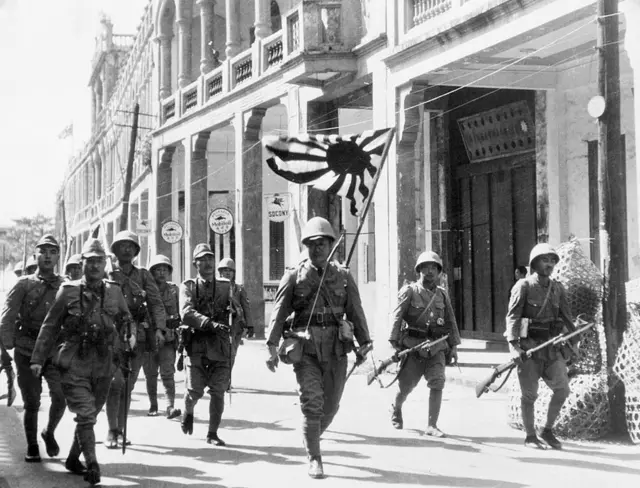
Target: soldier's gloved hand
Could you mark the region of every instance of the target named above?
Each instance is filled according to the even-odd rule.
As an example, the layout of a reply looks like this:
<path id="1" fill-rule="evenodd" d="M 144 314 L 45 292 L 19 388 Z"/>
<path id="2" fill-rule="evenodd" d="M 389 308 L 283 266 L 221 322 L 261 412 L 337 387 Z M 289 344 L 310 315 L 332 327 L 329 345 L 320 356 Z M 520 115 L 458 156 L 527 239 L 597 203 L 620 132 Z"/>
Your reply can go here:
<path id="1" fill-rule="evenodd" d="M 399 345 L 398 341 L 394 340 L 390 340 L 389 342 L 396 352 L 400 351 L 400 345 Z"/>
<path id="2" fill-rule="evenodd" d="M 165 340 L 163 332 L 159 329 L 157 329 L 155 333 L 156 342 L 159 349 L 160 348 L 164 345 Z"/>
<path id="3" fill-rule="evenodd" d="M 452 347 L 449 354 L 450 354 L 450 364 L 452 364 L 454 365 L 458 363 L 458 355 L 457 346 L 453 346 L 455 347 Z"/>
<path id="4" fill-rule="evenodd" d="M 270 345 L 268 347 L 268 352 L 269 356 L 266 362 L 267 367 L 270 371 L 275 372 L 279 362 L 279 359 L 276 346 Z"/>
<path id="5" fill-rule="evenodd" d="M 32 373 L 35 377 L 40 377 L 40 376 L 42 372 L 42 365 L 38 364 L 31 364 L 30 368 Z"/>
<path id="6" fill-rule="evenodd" d="M 246 331 L 246 337 L 249 338 L 253 338 L 254 336 L 254 327 L 247 327 Z"/>

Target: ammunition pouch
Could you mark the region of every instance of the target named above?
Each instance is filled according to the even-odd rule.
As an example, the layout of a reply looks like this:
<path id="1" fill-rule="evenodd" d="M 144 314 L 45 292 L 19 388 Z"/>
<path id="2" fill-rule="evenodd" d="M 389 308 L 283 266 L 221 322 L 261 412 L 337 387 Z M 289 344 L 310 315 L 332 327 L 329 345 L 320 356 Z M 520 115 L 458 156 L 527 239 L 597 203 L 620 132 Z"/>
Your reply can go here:
<path id="1" fill-rule="evenodd" d="M 176 314 L 177 315 L 171 315 L 167 317 L 166 321 L 166 325 L 167 329 L 171 329 L 172 330 L 177 329 L 180 325 L 180 316 Z"/>
<path id="2" fill-rule="evenodd" d="M 193 330 L 191 327 L 181 326 L 176 331 L 178 339 L 178 349 L 181 353 L 185 349 L 189 350 L 191 343 L 193 339 Z"/>
<path id="3" fill-rule="evenodd" d="M 562 332 L 562 322 L 538 322 L 532 321 L 529 323 L 527 337 L 537 342 L 544 342 L 558 335 Z"/>
<path id="4" fill-rule="evenodd" d="M 286 337 L 279 346 L 278 351 L 278 355 L 281 362 L 285 364 L 297 364 L 302 360 L 303 348 L 303 344 L 301 339 L 296 337 Z"/>

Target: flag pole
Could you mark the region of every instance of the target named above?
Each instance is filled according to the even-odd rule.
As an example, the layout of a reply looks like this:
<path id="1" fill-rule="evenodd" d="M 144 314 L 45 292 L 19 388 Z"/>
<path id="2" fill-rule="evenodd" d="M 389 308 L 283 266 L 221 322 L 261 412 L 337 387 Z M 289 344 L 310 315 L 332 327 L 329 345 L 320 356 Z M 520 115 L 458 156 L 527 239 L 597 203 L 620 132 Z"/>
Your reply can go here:
<path id="1" fill-rule="evenodd" d="M 373 182 L 371 191 L 366 201 L 353 242 L 349 251 L 347 259 L 345 263 L 345 267 L 348 267 L 356 248 L 357 242 L 362 230 L 371 203 L 379 180 L 382 173 L 382 170 L 390 148 L 396 129 L 391 127 L 388 140 L 383 151 L 381 158 L 381 163 Z"/>

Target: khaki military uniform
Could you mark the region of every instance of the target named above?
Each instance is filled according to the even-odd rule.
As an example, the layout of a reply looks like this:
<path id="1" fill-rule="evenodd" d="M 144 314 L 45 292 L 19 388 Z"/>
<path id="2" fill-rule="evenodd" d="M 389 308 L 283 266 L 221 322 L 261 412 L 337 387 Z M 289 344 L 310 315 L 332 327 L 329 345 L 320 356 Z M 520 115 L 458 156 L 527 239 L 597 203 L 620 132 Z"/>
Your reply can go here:
<path id="1" fill-rule="evenodd" d="M 90 288 L 84 279 L 63 284 L 40 330 L 31 359 L 31 363 L 43 365 L 53 353 L 53 362 L 60 372 L 62 388 L 70 411 L 76 415 L 76 438 L 88 464 L 95 460 L 95 434 L 93 428 L 98 414 L 104 406 L 114 372 L 123 348 L 121 325 L 132 320 L 119 286 L 115 283 L 105 280 Z"/>
<path id="2" fill-rule="evenodd" d="M 180 314 L 182 323 L 192 329 L 192 338 L 186 346 L 185 373 L 186 388 L 185 401 L 185 414 L 193 414 L 194 406 L 203 395 L 206 387 L 211 397 L 209 413 L 209 433 L 217 433 L 224 409 L 224 393 L 229 386 L 234 335 L 241 326 L 236 318 L 230 331 L 216 325 L 229 326 L 229 280 L 215 279 L 209 282 L 199 277 L 184 281 L 180 287 Z"/>
<path id="3" fill-rule="evenodd" d="M 165 287 L 158 290 L 165 309 L 166 321 L 166 329 L 164 335 L 164 343 L 157 352 L 149 351 L 145 352 L 143 367 L 152 409 L 157 409 L 157 381 L 159 372 L 165 391 L 167 399 L 167 409 L 174 407 L 175 397 L 175 365 L 177 344 L 176 331 L 180 324 L 179 307 L 179 287 L 175 283 L 167 282 Z"/>
<path id="4" fill-rule="evenodd" d="M 519 342 L 522 349 L 530 349 L 561 333 L 564 327 L 574 330 L 570 308 L 565 289 L 560 282 L 549 280 L 543 285 L 538 274 L 534 274 L 518 281 L 512 289 L 507 315 L 505 336 L 508 342 Z M 522 392 L 521 405 L 524 425 L 528 435 L 535 435 L 534 422 L 534 405 L 537 398 L 539 378 L 542 378 L 553 392 L 548 415 L 551 425 L 559 413 L 560 409 L 570 392 L 566 363 L 562 350 L 552 347 L 535 352 L 531 359 L 524 361 L 518 368 L 518 377 Z"/>
<path id="5" fill-rule="evenodd" d="M 121 433 L 124 423 L 124 418 L 130 407 L 130 394 L 134 387 L 137 380 L 144 361 L 144 352 L 148 350 L 156 350 L 155 329 L 166 330 L 166 318 L 164 306 L 155 281 L 148 270 L 133 266 L 128 274 L 116 266 L 110 274 L 109 278 L 120 286 L 128 308 L 133 318 L 137 331 L 136 346 L 130 359 L 129 386 L 129 404 L 125 405 L 125 373 L 120 367 L 116 370 L 107 401 L 107 415 L 110 431 Z M 144 310 L 148 309 L 148 315 Z"/>
<path id="6" fill-rule="evenodd" d="M 393 323 L 389 341 L 397 343 L 401 349 L 408 349 L 427 340 L 434 340 L 449 334 L 448 340 L 438 344 L 428 350 L 423 350 L 409 354 L 403 362 L 398 377 L 398 386 L 394 406 L 399 409 L 423 376 L 430 389 L 443 390 L 445 382 L 445 355 L 449 349 L 460 344 L 460 336 L 452 307 L 447 293 L 441 286 L 430 290 L 424 287 L 421 281 L 404 286 L 398 294 L 398 303 L 392 315 Z"/>
<path id="7" fill-rule="evenodd" d="M 62 278 L 56 274 L 50 279 L 43 279 L 38 273 L 21 277 L 7 295 L 0 320 L 0 333 L 4 347 L 12 350 L 15 346 L 14 359 L 16 364 L 18 384 L 23 398 L 25 411 L 24 426 L 28 446 L 37 445 L 38 413 L 41 404 L 42 384 L 42 377 L 35 377 L 30 370 L 31 357 L 39 332 L 46 315 L 54 301 L 57 292 L 62 282 Z M 49 358 L 44 358 L 42 374 L 47 382 L 51 399 L 47 431 L 53 433 L 64 413 L 66 404 L 60 381 L 60 374 Z"/>
<path id="8" fill-rule="evenodd" d="M 360 346 L 370 342 L 369 332 L 357 285 L 348 270 L 334 263 L 328 263 L 322 288 L 326 291 L 320 294 L 315 309 L 313 304 L 320 282 L 321 272 L 307 258 L 295 268 L 286 272 L 279 284 L 271 317 L 268 345 L 277 347 L 285 329 L 285 320 L 293 313 L 293 331 L 304 331 L 309 323 L 310 340 L 304 341 L 302 359 L 299 363 L 293 365 L 299 387 L 301 409 L 303 416 L 303 436 L 308 455 L 312 457 L 320 456 L 320 435 L 328 428 L 337 412 L 345 384 L 347 365 L 347 353 L 353 349 L 353 342 L 342 342 L 338 337 L 338 320 L 345 316 L 354 324 L 354 335 Z"/>

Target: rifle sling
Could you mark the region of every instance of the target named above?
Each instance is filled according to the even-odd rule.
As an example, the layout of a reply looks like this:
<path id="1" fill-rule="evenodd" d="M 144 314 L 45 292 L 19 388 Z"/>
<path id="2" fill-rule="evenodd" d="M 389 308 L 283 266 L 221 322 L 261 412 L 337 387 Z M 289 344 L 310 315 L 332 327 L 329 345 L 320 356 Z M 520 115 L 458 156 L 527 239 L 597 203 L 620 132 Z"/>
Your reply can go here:
<path id="1" fill-rule="evenodd" d="M 514 369 L 515 369 L 515 365 L 514 367 L 509 369 L 504 379 L 500 384 L 499 386 L 495 387 L 494 388 L 491 384 L 487 387 L 493 392 L 497 392 L 498 391 L 505 385 Z"/>

